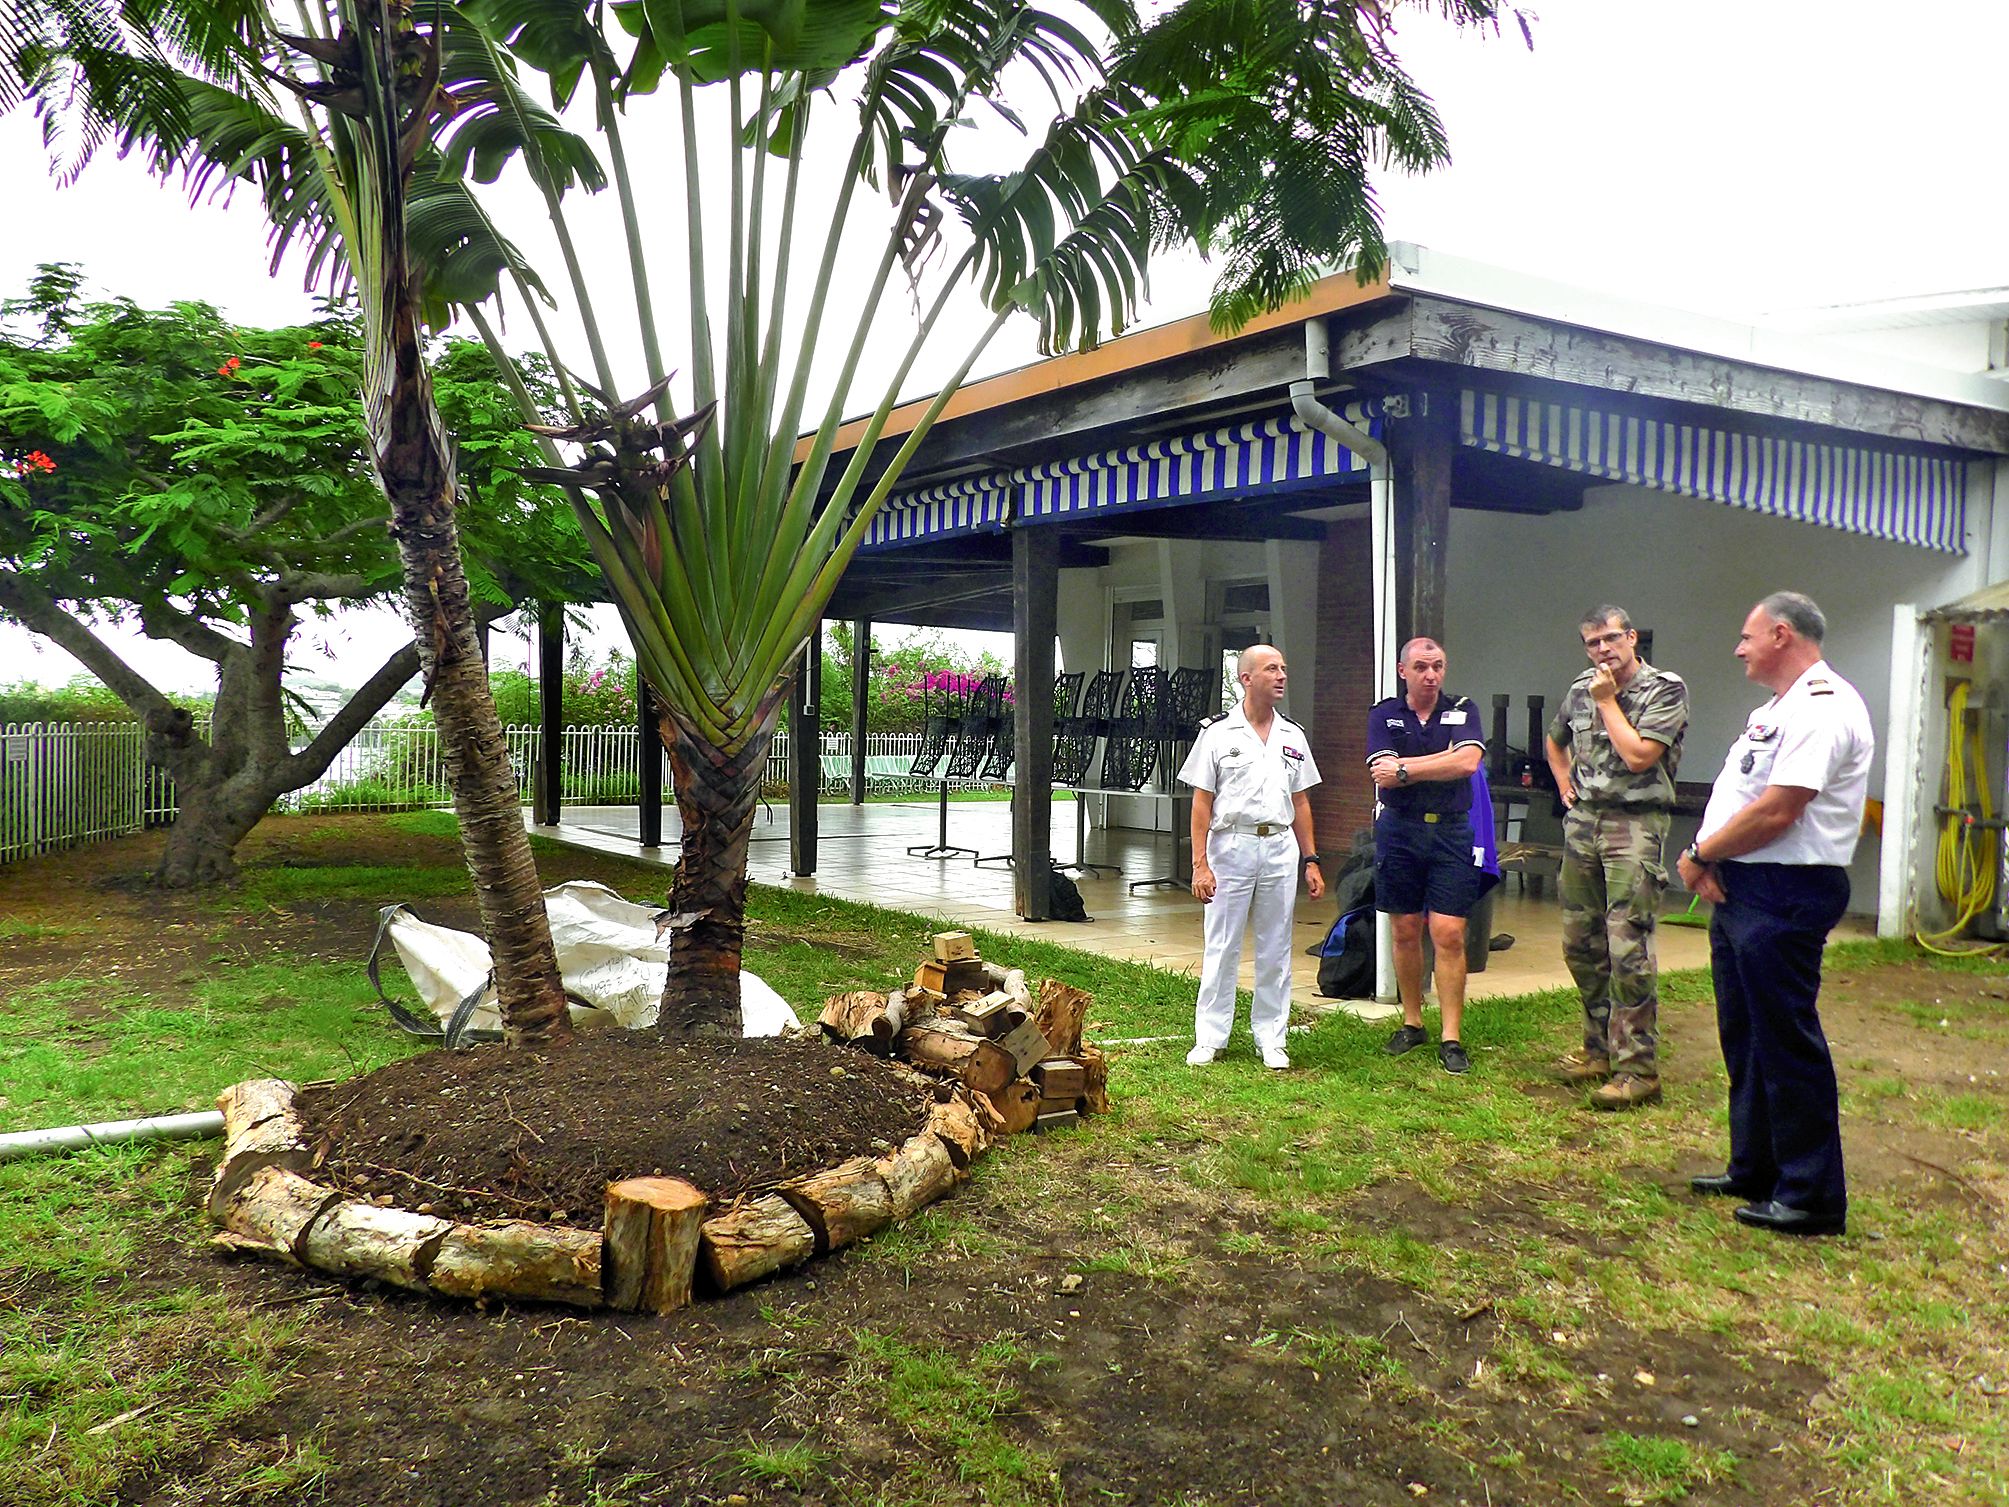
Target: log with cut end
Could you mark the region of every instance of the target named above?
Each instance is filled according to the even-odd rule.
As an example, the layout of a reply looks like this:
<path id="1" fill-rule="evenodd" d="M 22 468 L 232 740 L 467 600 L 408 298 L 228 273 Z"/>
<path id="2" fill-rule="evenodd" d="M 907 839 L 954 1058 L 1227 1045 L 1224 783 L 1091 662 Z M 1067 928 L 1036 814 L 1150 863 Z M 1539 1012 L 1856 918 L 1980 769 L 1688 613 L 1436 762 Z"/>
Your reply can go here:
<path id="1" fill-rule="evenodd" d="M 989 1094 L 999 1090 L 1019 1074 L 1014 1056 L 998 1044 L 976 1034 L 960 1022 L 941 1018 L 901 1030 L 896 1042 L 900 1054 L 915 1065 L 956 1076 L 970 1088 Z"/>
<path id="2" fill-rule="evenodd" d="M 260 1251 L 299 1264 L 303 1236 L 325 1209 L 341 1200 L 342 1195 L 280 1166 L 259 1167 L 220 1201 L 222 1205 L 212 1211 L 233 1239 L 222 1242 L 234 1249 Z"/>
<path id="3" fill-rule="evenodd" d="M 406 1289 L 426 1290 L 425 1273 L 438 1242 L 453 1228 L 451 1220 L 344 1199 L 325 1210 L 307 1230 L 300 1252 L 306 1265 L 331 1274 L 372 1278 Z"/>
<path id="4" fill-rule="evenodd" d="M 599 1307 L 603 1302 L 601 1233 L 524 1221 L 508 1221 L 478 1225 L 454 1224 L 442 1239 L 425 1274 L 428 1285 L 442 1295 L 469 1298 L 491 1296 Z"/>
<path id="5" fill-rule="evenodd" d="M 699 1254 L 707 1278 L 718 1291 L 730 1291 L 811 1256 L 816 1248 L 815 1232 L 787 1201 L 770 1194 L 748 1200 L 701 1222 Z"/>
<path id="6" fill-rule="evenodd" d="M 1048 1059 L 1034 1065 L 1028 1076 L 1038 1087 L 1043 1098 L 1073 1098 L 1081 1096 L 1085 1091 L 1086 1071 L 1082 1064 L 1071 1058 L 1062 1057 Z"/>
<path id="7" fill-rule="evenodd" d="M 1053 979 L 1041 979 L 1033 1017 L 1034 1022 L 1050 1044 L 1055 1054 L 1072 1056 L 1079 1053 L 1083 1020 L 1093 997 L 1087 992 Z"/>
<path id="8" fill-rule="evenodd" d="M 983 963 L 975 958 L 946 963 L 928 960 L 918 966 L 913 981 L 918 986 L 947 995 L 969 990 L 980 993 L 988 991 L 989 981 Z"/>
<path id="9" fill-rule="evenodd" d="M 935 1135 L 942 1141 L 958 1171 L 963 1172 L 987 1147 L 990 1139 L 970 1102 L 959 1096 L 933 1106 L 925 1127 L 926 1131 Z"/>
<path id="10" fill-rule="evenodd" d="M 899 1147 L 877 1159 L 873 1166 L 887 1190 L 893 1220 L 904 1220 L 945 1194 L 957 1181 L 956 1169 L 943 1142 L 931 1133 L 924 1131 L 911 1137 Z"/>
<path id="11" fill-rule="evenodd" d="M 1030 1129 L 1041 1105 L 1041 1091 L 1028 1080 L 1020 1079 L 1010 1083 L 988 1099 L 1000 1121 L 999 1134 L 1013 1135 L 1021 1134 Z"/>
<path id="12" fill-rule="evenodd" d="M 934 960 L 945 964 L 978 958 L 978 952 L 973 940 L 967 931 L 949 931 L 933 934 L 932 943 Z"/>
<path id="13" fill-rule="evenodd" d="M 1014 1077 L 1025 1075 L 1037 1064 L 1053 1055 L 1054 1050 L 1047 1038 L 1034 1022 L 1026 1019 L 998 1039 L 997 1045 L 1011 1055 Z"/>
<path id="14" fill-rule="evenodd" d="M 255 1172 L 271 1166 L 303 1174 L 311 1170 L 313 1155 L 305 1139 L 305 1127 L 294 1106 L 294 1085 L 280 1080 L 255 1080 L 233 1085 L 217 1097 L 225 1123 L 225 1149 L 214 1173 L 207 1203 L 211 1215 L 219 1219 L 232 1197 Z"/>
<path id="15" fill-rule="evenodd" d="M 685 1306 L 691 1301 L 702 1223 L 710 1200 L 700 1189 L 679 1179 L 664 1177 L 635 1177 L 607 1185 L 603 1231 L 603 1284 L 608 1305 L 617 1308 L 663 1314 Z"/>
<path id="16" fill-rule="evenodd" d="M 890 1054 L 898 1027 L 888 1008 L 888 997 L 871 991 L 856 991 L 835 996 L 827 1000 L 817 1020 L 825 1035 L 839 1042 L 860 1047 L 881 1056 Z"/>
<path id="17" fill-rule="evenodd" d="M 971 999 L 965 999 L 954 1007 L 954 1015 L 969 1025 L 980 1034 L 996 1040 L 1026 1021 L 1029 1017 L 1012 996 L 1001 990 L 994 991 Z"/>
<path id="18" fill-rule="evenodd" d="M 296 1084 L 278 1079 L 257 1079 L 239 1082 L 228 1087 L 217 1096 L 216 1102 L 224 1120 L 224 1133 L 227 1144 L 250 1129 L 280 1116 L 296 1117 L 295 1110 Z"/>
<path id="19" fill-rule="evenodd" d="M 1086 1113 L 1107 1114 L 1110 1107 L 1107 1089 L 1109 1071 L 1107 1058 L 1101 1050 L 1091 1045 L 1083 1045 L 1074 1056 L 1083 1068 L 1082 1094 Z"/>
<path id="20" fill-rule="evenodd" d="M 815 1232 L 817 1254 L 841 1248 L 882 1229 L 892 1218 L 889 1190 L 870 1159 L 859 1155 L 814 1174 L 778 1186 L 774 1191 L 792 1206 Z"/>

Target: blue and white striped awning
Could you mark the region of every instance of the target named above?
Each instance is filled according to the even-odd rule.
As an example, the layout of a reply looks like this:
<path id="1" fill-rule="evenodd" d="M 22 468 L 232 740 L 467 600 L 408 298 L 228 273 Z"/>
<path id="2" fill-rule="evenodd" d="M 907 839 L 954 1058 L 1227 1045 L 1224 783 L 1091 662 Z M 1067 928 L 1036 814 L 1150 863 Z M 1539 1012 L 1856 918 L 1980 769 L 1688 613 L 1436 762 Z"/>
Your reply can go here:
<path id="1" fill-rule="evenodd" d="M 1468 446 L 1611 480 L 1690 496 L 1797 521 L 1948 552 L 1965 551 L 1966 462 L 1956 458 L 1870 444 L 1832 444 L 1654 418 L 1580 405 L 1538 402 L 1511 395 L 1469 390 L 1461 394 L 1461 439 Z"/>
<path id="2" fill-rule="evenodd" d="M 1152 508 L 1203 501 L 1220 496 L 1253 497 L 1307 489 L 1365 474 L 1366 463 L 1330 436 L 1307 430 L 1293 414 L 1025 469 L 1014 476 L 1023 488 L 1021 518 L 1055 519 L 1134 508 Z M 1380 405 L 1370 400 L 1354 402 L 1341 411 L 1348 421 L 1371 431 L 1379 427 Z"/>
<path id="3" fill-rule="evenodd" d="M 997 473 L 962 479 L 918 491 L 892 495 L 870 525 L 861 552 L 893 547 L 924 539 L 1002 529 L 1009 518 L 1014 491 L 1010 473 Z"/>
<path id="4" fill-rule="evenodd" d="M 1225 496 L 1250 497 L 1287 493 L 1365 477 L 1366 463 L 1329 436 L 1309 431 L 1289 414 L 1069 460 L 961 480 L 891 497 L 871 526 L 861 552 L 890 548 L 925 539 L 999 529 L 1016 520 L 1058 521 L 1100 513 L 1202 502 Z M 1382 411 L 1377 399 L 1348 404 L 1342 411 L 1349 421 L 1378 434 Z"/>

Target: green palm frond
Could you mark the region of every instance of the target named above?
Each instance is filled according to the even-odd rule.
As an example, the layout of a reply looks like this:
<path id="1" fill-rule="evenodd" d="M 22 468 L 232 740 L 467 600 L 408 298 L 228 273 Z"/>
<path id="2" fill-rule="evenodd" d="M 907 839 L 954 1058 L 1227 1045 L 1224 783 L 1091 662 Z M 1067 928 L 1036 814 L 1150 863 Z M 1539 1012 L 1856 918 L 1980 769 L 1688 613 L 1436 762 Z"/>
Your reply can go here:
<path id="1" fill-rule="evenodd" d="M 442 7 L 438 17 L 442 86 L 456 104 L 455 114 L 436 145 L 451 169 L 484 184 L 494 182 L 512 159 L 520 159 L 541 190 L 562 193 L 576 185 L 594 193 L 604 188 L 608 179 L 590 142 L 568 129 L 521 86 L 512 56 L 473 19 Z"/>

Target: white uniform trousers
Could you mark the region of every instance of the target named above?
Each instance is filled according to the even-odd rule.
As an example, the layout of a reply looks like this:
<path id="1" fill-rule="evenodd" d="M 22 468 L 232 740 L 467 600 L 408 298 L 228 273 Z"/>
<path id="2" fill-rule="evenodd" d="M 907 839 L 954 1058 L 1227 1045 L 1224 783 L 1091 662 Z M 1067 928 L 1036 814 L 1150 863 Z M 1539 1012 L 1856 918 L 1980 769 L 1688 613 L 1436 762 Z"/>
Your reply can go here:
<path id="1" fill-rule="evenodd" d="M 1245 927 L 1253 929 L 1255 962 L 1251 1029 L 1259 1051 L 1284 1051 L 1289 1012 L 1293 941 L 1292 922 L 1300 865 L 1295 833 L 1286 828 L 1267 837 L 1223 831 L 1209 833 L 1207 857 L 1216 879 L 1215 898 L 1203 907 L 1204 956 L 1195 1017 L 1195 1046 L 1219 1050 L 1227 1042 L 1234 1020 L 1237 977 Z"/>

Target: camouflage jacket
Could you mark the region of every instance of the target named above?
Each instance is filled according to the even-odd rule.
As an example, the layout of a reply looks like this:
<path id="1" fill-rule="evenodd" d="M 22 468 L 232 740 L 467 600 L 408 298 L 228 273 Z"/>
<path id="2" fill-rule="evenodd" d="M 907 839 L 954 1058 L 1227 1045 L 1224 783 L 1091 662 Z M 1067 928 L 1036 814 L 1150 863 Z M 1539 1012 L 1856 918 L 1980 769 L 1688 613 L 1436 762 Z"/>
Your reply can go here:
<path id="1" fill-rule="evenodd" d="M 1609 737 L 1588 689 L 1596 670 L 1588 669 L 1570 686 L 1548 731 L 1549 739 L 1570 752 L 1572 779 L 1579 803 L 1608 808 L 1667 809 L 1674 803 L 1676 771 L 1689 718 L 1688 692 L 1682 678 L 1641 661 L 1632 682 L 1618 693 L 1618 703 L 1638 735 L 1665 745 L 1666 753 L 1645 773 L 1631 772 Z"/>

